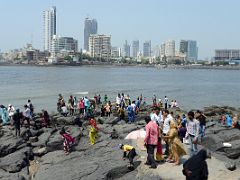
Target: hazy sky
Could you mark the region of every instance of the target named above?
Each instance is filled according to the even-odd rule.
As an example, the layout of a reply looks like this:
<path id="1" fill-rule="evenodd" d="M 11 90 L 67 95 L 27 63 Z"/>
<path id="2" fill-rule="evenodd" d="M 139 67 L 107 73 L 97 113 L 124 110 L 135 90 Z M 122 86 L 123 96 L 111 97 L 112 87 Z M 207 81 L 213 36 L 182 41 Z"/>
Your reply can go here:
<path id="1" fill-rule="evenodd" d="M 47 9 L 53 5 L 57 7 L 57 34 L 64 36 L 71 36 L 75 38 L 79 41 L 79 48 L 83 47 L 83 26 L 85 17 L 89 16 L 98 20 L 98 32 L 104 34 L 108 34 L 112 35 L 112 45 L 122 47 L 125 39 L 131 42 L 133 39 L 139 39 L 141 44 L 146 40 L 152 40 L 152 46 L 160 44 L 164 41 L 172 39 L 176 41 L 178 47 L 180 39 L 188 39 L 197 40 L 199 48 L 199 58 L 213 57 L 215 48 L 240 48 L 240 9 L 240 0 L 1 0 L 0 5 L 0 15 L 1 19 L 0 34 L 0 47 L 1 51 L 22 47 L 33 40 L 34 47 L 43 49 L 43 10 Z"/>

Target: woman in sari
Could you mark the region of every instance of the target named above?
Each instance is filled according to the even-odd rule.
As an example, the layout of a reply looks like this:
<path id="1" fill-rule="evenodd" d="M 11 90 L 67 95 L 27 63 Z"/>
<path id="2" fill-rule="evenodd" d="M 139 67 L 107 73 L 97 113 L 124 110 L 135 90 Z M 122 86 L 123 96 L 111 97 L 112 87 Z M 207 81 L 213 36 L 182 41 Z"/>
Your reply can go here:
<path id="1" fill-rule="evenodd" d="M 171 154 L 169 158 L 170 160 L 173 156 L 175 164 L 176 165 L 180 165 L 180 157 L 187 154 L 186 153 L 186 152 L 183 146 L 183 145 L 178 137 L 178 135 L 177 124 L 173 122 L 170 125 L 170 130 L 167 136 L 164 136 L 165 139 L 168 139 L 170 145 L 170 149 L 171 153 L 169 154 Z"/>

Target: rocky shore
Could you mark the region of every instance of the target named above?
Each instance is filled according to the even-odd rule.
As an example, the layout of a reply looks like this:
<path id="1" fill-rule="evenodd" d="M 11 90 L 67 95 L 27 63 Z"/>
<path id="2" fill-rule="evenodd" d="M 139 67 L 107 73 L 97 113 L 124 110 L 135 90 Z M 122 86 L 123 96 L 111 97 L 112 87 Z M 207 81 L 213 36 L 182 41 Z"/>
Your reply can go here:
<path id="1" fill-rule="evenodd" d="M 158 169 L 154 170 L 150 170 L 144 164 L 146 157 L 146 152 L 139 149 L 135 141 L 124 140 L 127 134 L 134 130 L 140 129 L 145 126 L 144 117 L 151 112 L 150 106 L 142 108 L 136 119 L 135 123 L 129 125 L 124 121 L 119 121 L 115 111 L 109 118 L 105 117 L 100 117 L 98 110 L 95 115 L 100 131 L 95 145 L 90 145 L 88 136 L 89 126 L 85 120 L 79 119 L 75 116 L 69 117 L 64 117 L 58 114 L 51 114 L 51 127 L 47 128 L 33 128 L 41 118 L 37 115 L 35 116 L 30 129 L 25 128 L 21 128 L 21 137 L 14 137 L 15 132 L 11 126 L 0 126 L 0 179 L 7 180 L 9 179 L 14 180 L 34 179 L 38 180 L 55 179 L 59 180 L 82 179 L 90 180 L 99 179 L 159 179 L 185 179 L 181 172 L 182 166 L 173 167 L 172 165 L 165 163 L 159 165 Z M 208 119 L 206 135 L 203 140 L 202 145 L 213 152 L 213 159 L 208 161 L 209 165 L 209 179 L 226 179 L 230 177 L 237 180 L 240 176 L 239 170 L 240 164 L 240 133 L 239 129 L 226 128 L 225 126 L 219 124 L 218 120 L 221 115 L 227 112 L 231 114 L 240 114 L 240 109 L 229 107 L 222 107 L 213 106 L 204 108 L 204 112 Z M 126 166 L 127 162 L 122 160 L 122 153 L 118 148 L 118 143 L 127 143 L 132 144 L 136 147 L 138 155 L 135 159 L 135 171 L 129 171 Z M 65 155 L 63 151 L 63 141 L 59 133 L 63 125 L 76 141 L 73 151 L 69 155 Z M 174 115 L 185 113 L 182 109 L 169 109 Z M 119 138 L 111 139 L 110 135 L 114 128 L 117 132 Z M 226 167 L 230 164 L 235 164 L 237 169 L 234 171 L 229 171 Z M 227 142 L 231 144 L 231 148 L 223 147 L 223 142 Z M 30 160 L 29 175 L 27 166 L 28 156 Z M 188 157 L 186 155 L 182 161 Z"/>

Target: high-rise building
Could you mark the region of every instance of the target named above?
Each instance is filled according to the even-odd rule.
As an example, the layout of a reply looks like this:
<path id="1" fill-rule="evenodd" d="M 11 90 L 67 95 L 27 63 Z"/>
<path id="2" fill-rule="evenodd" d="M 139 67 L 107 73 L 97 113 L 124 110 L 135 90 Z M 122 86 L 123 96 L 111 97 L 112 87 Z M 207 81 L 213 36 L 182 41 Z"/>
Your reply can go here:
<path id="1" fill-rule="evenodd" d="M 44 24 L 44 50 L 51 52 L 49 51 L 51 51 L 51 47 L 53 35 L 56 35 L 56 7 L 52 7 L 48 10 L 46 10 L 43 12 Z"/>
<path id="2" fill-rule="evenodd" d="M 198 60 L 198 51 L 197 42 L 192 40 L 182 40 L 181 39 L 180 44 L 179 52 L 184 54 L 186 55 L 186 59 L 189 61 L 193 61 Z"/>
<path id="3" fill-rule="evenodd" d="M 145 41 L 143 44 L 143 57 L 151 57 L 151 41 Z"/>
<path id="4" fill-rule="evenodd" d="M 215 52 L 215 60 L 221 60 L 219 61 L 230 60 L 239 60 L 240 58 L 240 49 L 216 49 Z"/>
<path id="5" fill-rule="evenodd" d="M 188 51 L 188 41 L 186 40 L 181 40 L 180 43 L 179 52 L 182 53 L 187 53 Z"/>
<path id="6" fill-rule="evenodd" d="M 86 18 L 84 24 L 84 49 L 88 51 L 89 51 L 89 38 L 91 34 L 97 34 L 98 29 L 98 25 L 96 19 L 94 19 Z"/>
<path id="7" fill-rule="evenodd" d="M 116 58 L 122 57 L 121 56 L 121 48 L 117 47 L 112 47 L 111 52 L 111 57 Z"/>
<path id="8" fill-rule="evenodd" d="M 139 40 L 134 40 L 132 43 L 132 57 L 136 58 L 138 56 L 139 50 Z"/>
<path id="9" fill-rule="evenodd" d="M 56 35 L 54 35 L 52 39 L 51 52 L 52 55 L 55 56 L 62 51 L 63 52 L 77 52 L 78 50 L 78 41 L 71 37 L 60 37 Z"/>
<path id="10" fill-rule="evenodd" d="M 194 61 L 198 60 L 198 51 L 197 42 L 195 41 L 190 40 L 188 41 L 188 45 L 187 60 L 190 61 Z"/>
<path id="11" fill-rule="evenodd" d="M 125 42 L 123 46 L 123 52 L 122 53 L 123 57 L 130 57 L 130 46 L 127 41 L 126 39 Z"/>
<path id="12" fill-rule="evenodd" d="M 106 35 L 102 35 L 94 34 L 96 35 L 91 34 L 89 38 L 89 49 L 90 55 L 91 57 L 109 60 L 111 56 L 111 36 Z"/>
<path id="13" fill-rule="evenodd" d="M 174 57 L 175 55 L 175 41 L 173 40 L 169 40 L 165 42 L 165 55 L 168 57 Z"/>
<path id="14" fill-rule="evenodd" d="M 160 56 L 163 57 L 165 56 L 165 43 L 162 43 L 160 49 Z"/>

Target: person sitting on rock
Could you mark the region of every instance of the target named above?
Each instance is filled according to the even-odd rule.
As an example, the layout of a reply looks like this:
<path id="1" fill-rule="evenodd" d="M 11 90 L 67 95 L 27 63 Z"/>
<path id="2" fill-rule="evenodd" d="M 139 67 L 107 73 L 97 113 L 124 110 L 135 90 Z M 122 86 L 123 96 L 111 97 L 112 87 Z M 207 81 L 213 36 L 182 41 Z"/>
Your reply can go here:
<path id="1" fill-rule="evenodd" d="M 207 180 L 208 178 L 208 168 L 206 160 L 207 158 L 211 158 L 211 154 L 206 151 L 205 149 L 201 149 L 198 153 L 187 160 L 183 165 L 183 169 L 182 171 L 185 176 L 186 176 L 186 180 Z"/>
<path id="2" fill-rule="evenodd" d="M 41 127 L 48 127 L 50 124 L 50 120 L 49 115 L 47 111 L 43 109 L 42 111 L 41 118 L 42 116 Z"/>
<path id="3" fill-rule="evenodd" d="M 227 127 L 232 127 L 232 119 L 228 113 L 226 113 L 226 123 Z"/>
<path id="4" fill-rule="evenodd" d="M 74 138 L 64 130 L 64 127 L 60 132 L 60 134 L 64 140 L 63 144 L 64 148 L 64 151 L 66 155 L 68 155 L 70 151 L 70 147 L 74 144 Z"/>
<path id="5" fill-rule="evenodd" d="M 67 116 L 68 112 L 67 108 L 65 104 L 64 102 L 61 108 L 61 116 L 62 114 L 65 118 Z"/>
<path id="6" fill-rule="evenodd" d="M 134 147 L 126 144 L 125 145 L 123 144 L 119 144 L 119 147 L 122 151 L 123 149 L 123 158 L 125 161 L 125 158 L 128 158 L 129 162 L 128 168 L 131 168 L 132 170 L 134 163 L 133 165 L 133 160 L 136 155 L 137 155 Z"/>
<path id="7" fill-rule="evenodd" d="M 111 138 L 114 139 L 118 139 L 119 135 L 117 131 L 115 130 L 117 129 L 113 129 L 113 130 L 110 135 Z"/>

